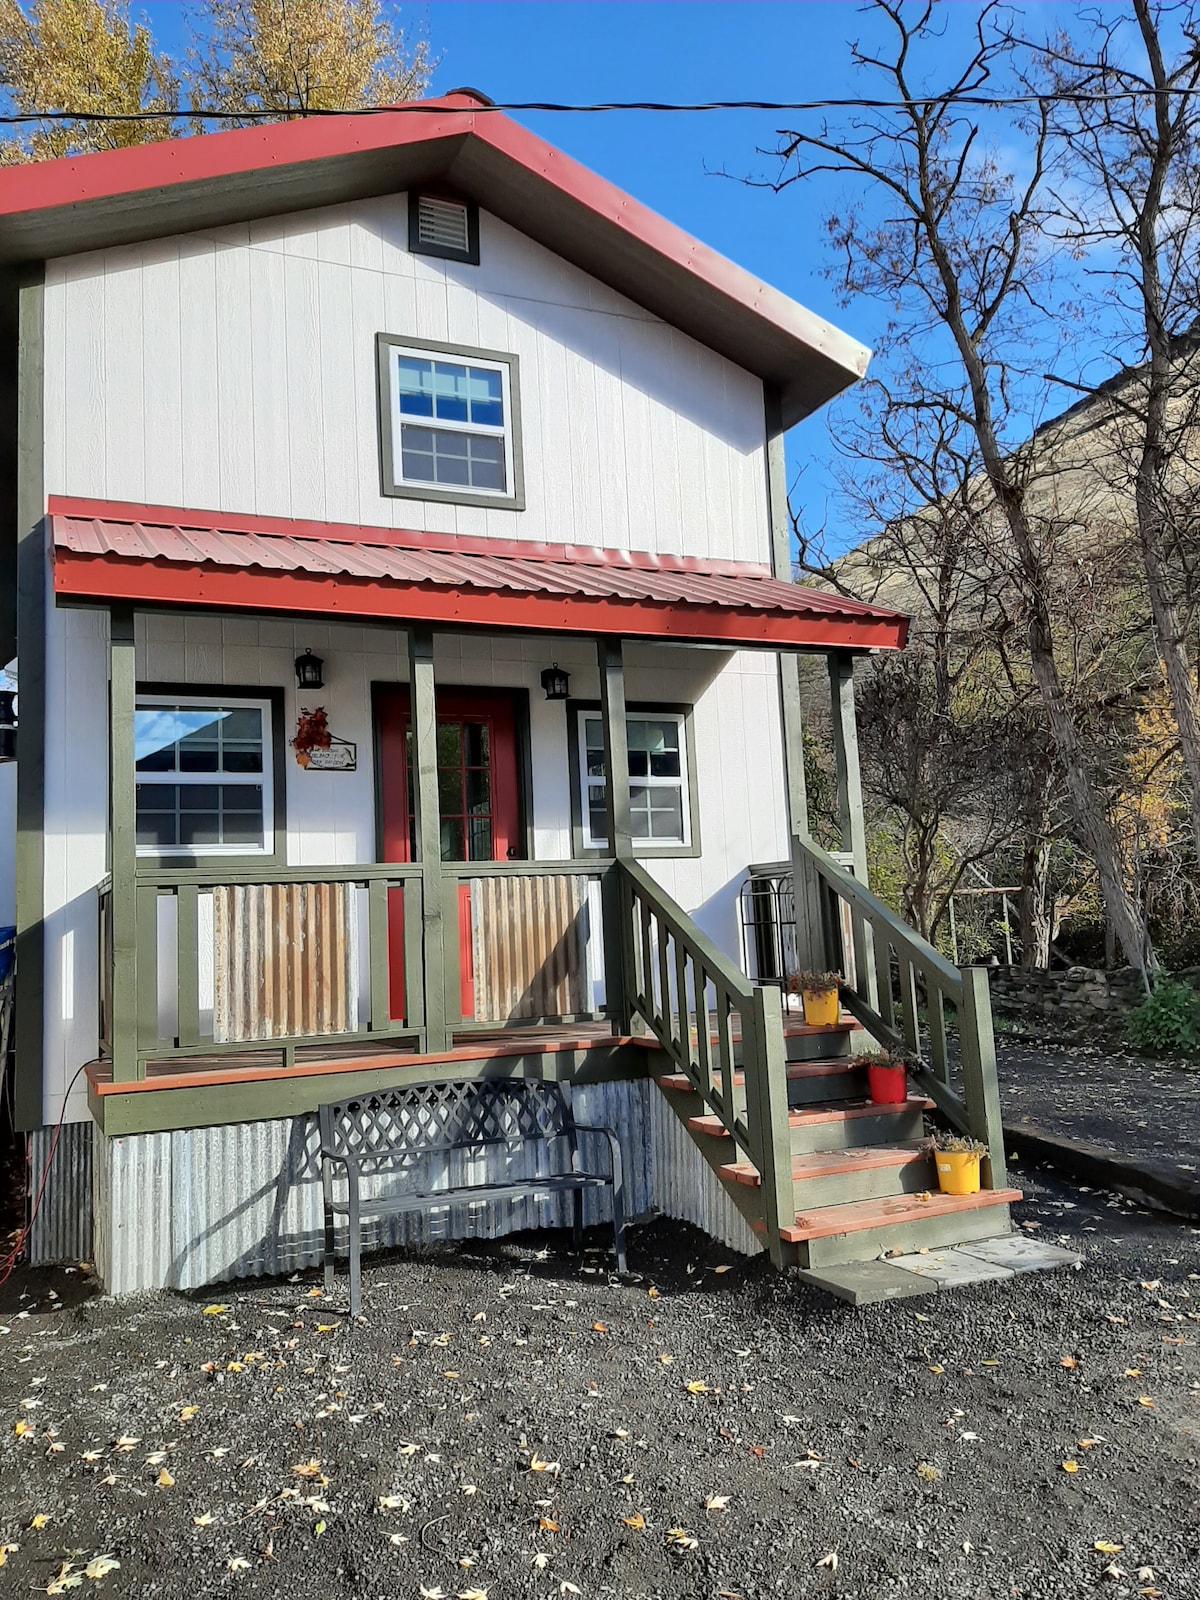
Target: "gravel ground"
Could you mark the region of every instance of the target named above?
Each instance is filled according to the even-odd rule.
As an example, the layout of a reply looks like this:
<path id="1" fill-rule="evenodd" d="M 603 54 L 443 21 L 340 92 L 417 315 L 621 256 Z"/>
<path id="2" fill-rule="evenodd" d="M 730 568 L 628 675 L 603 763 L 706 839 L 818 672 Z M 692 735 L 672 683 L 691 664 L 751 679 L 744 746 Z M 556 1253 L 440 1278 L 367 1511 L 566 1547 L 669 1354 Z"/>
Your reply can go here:
<path id="1" fill-rule="evenodd" d="M 1200 1070 L 1123 1053 L 1117 1048 L 1092 1043 L 1027 1045 L 997 1038 L 997 1053 L 1002 1102 L 1006 1124 L 1027 1122 L 1051 1132 L 1095 1144 L 1134 1159 L 1151 1159 L 1189 1174 L 1200 1170 Z"/>
<path id="2" fill-rule="evenodd" d="M 367 1276 L 367 1321 L 351 1326 L 313 1277 L 117 1302 L 88 1297 L 81 1273 L 10 1282 L 0 1312 L 0 1534 L 8 1593 L 104 1589 L 117 1596 L 460 1597 L 652 1597 L 673 1600 L 819 1595 L 949 1597 L 1199 1596 L 1200 1232 L 1035 1174 L 1025 1177 L 1024 1226 L 1084 1253 L 1084 1267 L 857 1310 L 824 1299 L 797 1281 L 723 1252 L 689 1227 L 660 1221 L 633 1231 L 629 1279 L 612 1278 L 598 1250 L 577 1261 L 558 1233 L 442 1248 L 373 1263 Z"/>

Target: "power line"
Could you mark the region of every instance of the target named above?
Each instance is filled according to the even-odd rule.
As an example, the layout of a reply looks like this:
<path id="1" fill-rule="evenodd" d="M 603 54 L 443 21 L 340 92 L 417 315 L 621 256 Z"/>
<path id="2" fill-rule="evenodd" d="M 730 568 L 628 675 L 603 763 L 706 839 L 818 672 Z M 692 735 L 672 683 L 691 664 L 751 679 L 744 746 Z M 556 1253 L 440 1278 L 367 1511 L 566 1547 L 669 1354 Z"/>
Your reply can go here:
<path id="1" fill-rule="evenodd" d="M 352 108 L 309 108 L 296 112 L 208 107 L 110 112 L 55 109 L 0 114 L 0 124 L 15 125 L 48 121 L 132 123 L 162 120 L 220 121 L 233 119 L 274 121 L 289 114 L 297 118 L 312 118 L 415 113 L 444 116 L 521 112 L 589 114 L 629 112 L 670 113 L 703 113 L 736 111 L 801 112 L 844 110 L 905 110 L 942 103 L 943 96 L 933 95 L 901 99 L 853 97 L 801 101 L 729 100 L 698 102 L 620 101 L 581 103 L 531 101 L 432 107 L 427 100 Z M 1154 97 L 1153 90 L 1131 89 L 1095 93 L 1082 91 L 1050 94 L 953 95 L 945 102 L 955 106 L 998 110 L 1050 102 L 1083 106 Z M 1200 86 L 1182 86 L 1169 92 L 1174 97 L 1200 94 Z"/>

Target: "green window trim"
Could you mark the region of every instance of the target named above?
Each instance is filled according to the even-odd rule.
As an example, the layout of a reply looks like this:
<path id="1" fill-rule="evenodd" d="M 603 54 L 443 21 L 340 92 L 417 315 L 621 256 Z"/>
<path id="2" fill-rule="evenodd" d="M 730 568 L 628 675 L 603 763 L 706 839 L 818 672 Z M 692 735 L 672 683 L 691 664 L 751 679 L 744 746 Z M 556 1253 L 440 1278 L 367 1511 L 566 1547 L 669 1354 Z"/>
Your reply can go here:
<path id="1" fill-rule="evenodd" d="M 266 703 L 270 709 L 270 741 L 267 756 L 270 779 L 270 815 L 268 819 L 272 832 L 272 849 L 268 851 L 195 851 L 187 849 L 137 850 L 138 870 L 152 871 L 164 867 L 192 864 L 206 868 L 242 869 L 259 866 L 280 866 L 286 864 L 286 813 L 287 745 L 285 721 L 285 691 L 282 687 L 195 683 L 160 683 L 138 681 L 135 699 L 189 700 L 213 703 L 226 699 Z"/>
<path id="2" fill-rule="evenodd" d="M 628 718 L 663 716 L 680 719 L 683 731 L 683 746 L 687 843 L 654 844 L 642 839 L 634 839 L 634 854 L 639 859 L 670 858 L 697 858 L 702 854 L 697 773 L 693 721 L 693 706 L 687 703 L 629 702 L 626 708 Z M 588 843 L 584 822 L 584 778 L 581 759 L 581 735 L 584 717 L 601 712 L 599 700 L 572 700 L 566 702 L 570 783 L 572 855 L 577 859 L 603 858 L 609 850 Z"/>
<path id="3" fill-rule="evenodd" d="M 386 497 L 515 511 L 525 510 L 518 358 L 514 353 L 379 332 L 376 336 L 377 400 L 381 494 Z M 398 456 L 401 421 L 393 386 L 393 363 L 406 352 L 435 361 L 441 356 L 450 365 L 478 364 L 502 375 L 504 420 L 499 426 L 481 423 L 476 430 L 470 424 L 429 415 L 426 425 L 414 416 L 407 425 L 426 432 L 469 441 L 477 435 L 482 442 L 502 440 L 506 480 L 505 489 L 484 491 L 465 486 L 442 486 L 428 481 L 405 481 Z"/>

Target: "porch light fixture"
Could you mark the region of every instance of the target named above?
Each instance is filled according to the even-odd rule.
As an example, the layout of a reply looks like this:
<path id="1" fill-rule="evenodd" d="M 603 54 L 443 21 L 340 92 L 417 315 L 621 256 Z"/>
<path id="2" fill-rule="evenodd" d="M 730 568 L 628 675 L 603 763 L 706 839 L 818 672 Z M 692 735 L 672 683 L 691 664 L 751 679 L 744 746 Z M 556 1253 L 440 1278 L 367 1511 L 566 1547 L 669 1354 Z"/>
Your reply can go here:
<path id="1" fill-rule="evenodd" d="M 0 763 L 13 762 L 16 758 L 16 718 L 14 710 L 15 691 L 0 690 Z"/>
<path id="2" fill-rule="evenodd" d="M 299 689 L 319 689 L 324 687 L 323 672 L 323 659 L 308 650 L 294 660 L 297 685 Z"/>
<path id="3" fill-rule="evenodd" d="M 540 675 L 540 681 L 547 701 L 565 701 L 569 694 L 569 674 L 556 664 L 542 671 Z"/>

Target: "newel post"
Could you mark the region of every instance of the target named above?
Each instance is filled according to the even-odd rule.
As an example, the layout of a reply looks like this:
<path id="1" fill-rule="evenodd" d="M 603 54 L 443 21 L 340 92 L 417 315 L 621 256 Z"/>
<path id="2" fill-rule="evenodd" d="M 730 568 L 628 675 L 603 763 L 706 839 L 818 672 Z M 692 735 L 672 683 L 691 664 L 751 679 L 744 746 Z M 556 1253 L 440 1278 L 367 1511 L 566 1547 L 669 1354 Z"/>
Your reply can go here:
<path id="1" fill-rule="evenodd" d="M 635 990 L 632 973 L 633 949 L 632 919 L 621 878 L 621 863 L 633 858 L 628 772 L 629 766 L 623 652 L 621 638 L 599 637 L 597 645 L 606 782 L 606 832 L 615 865 L 607 870 L 602 888 L 606 1005 L 620 1033 L 628 1034 L 633 1023 L 629 998 Z"/>
<path id="2" fill-rule="evenodd" d="M 965 1104 L 970 1135 L 987 1146 L 985 1187 L 999 1189 L 1008 1187 L 989 984 L 986 969 L 982 967 L 962 968 L 962 998 L 958 1017 L 960 1052 Z"/>
<path id="3" fill-rule="evenodd" d="M 138 1075 L 138 1031 L 139 1009 L 136 861 L 136 760 L 134 726 L 136 698 L 136 674 L 133 611 L 124 606 L 111 609 L 109 637 L 109 865 L 111 880 L 111 1052 L 113 1081 L 126 1081 Z"/>
<path id="4" fill-rule="evenodd" d="M 436 715 L 432 632 L 425 628 L 411 628 L 408 635 L 414 819 L 418 858 L 422 872 L 425 1050 L 435 1054 L 451 1047 L 453 1029 L 447 1015 L 448 993 L 446 965 L 446 897 L 442 863 L 436 739 Z"/>
<path id="5" fill-rule="evenodd" d="M 759 1169 L 769 1253 L 775 1266 L 784 1266 L 792 1257 L 780 1236 L 780 1228 L 794 1225 L 796 1213 L 789 1116 L 786 1051 L 783 1026 L 781 990 L 774 986 L 754 985 L 754 1059 L 758 1070 L 752 1070 L 749 1052 L 745 1052 L 744 1061 L 747 1096 L 753 1096 L 759 1148 L 753 1154 Z"/>

